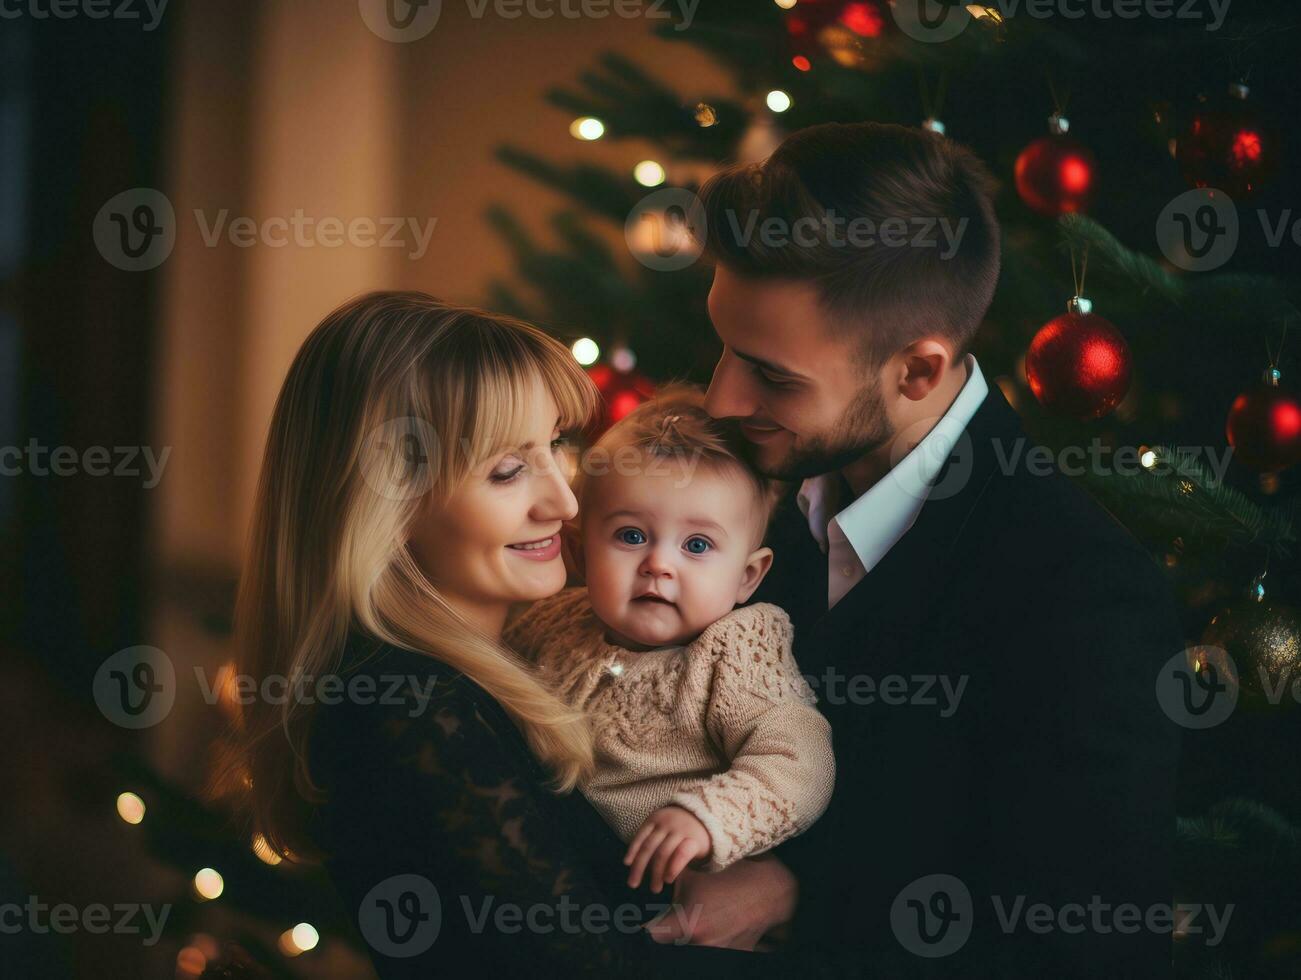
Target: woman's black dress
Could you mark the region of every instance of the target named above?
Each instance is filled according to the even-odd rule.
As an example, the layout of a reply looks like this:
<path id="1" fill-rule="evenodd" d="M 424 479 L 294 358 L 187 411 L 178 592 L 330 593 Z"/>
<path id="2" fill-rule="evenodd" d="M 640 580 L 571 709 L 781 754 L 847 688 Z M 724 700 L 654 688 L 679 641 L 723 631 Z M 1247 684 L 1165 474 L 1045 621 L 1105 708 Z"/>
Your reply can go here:
<path id="1" fill-rule="evenodd" d="M 637 925 L 647 917 L 646 903 L 666 905 L 670 898 L 626 889 L 621 858 L 624 846 L 579 793 L 559 796 L 547 788 L 547 776 L 500 705 L 466 677 L 430 657 L 384 645 L 353 640 L 340 675 L 351 694 L 318 708 L 310 741 L 311 773 L 329 796 L 313 817 L 313 837 L 327 853 L 326 870 L 349 907 L 380 977 L 455 977 L 502 969 L 530 976 L 723 976 L 767 957 L 727 951 L 657 945 Z"/>

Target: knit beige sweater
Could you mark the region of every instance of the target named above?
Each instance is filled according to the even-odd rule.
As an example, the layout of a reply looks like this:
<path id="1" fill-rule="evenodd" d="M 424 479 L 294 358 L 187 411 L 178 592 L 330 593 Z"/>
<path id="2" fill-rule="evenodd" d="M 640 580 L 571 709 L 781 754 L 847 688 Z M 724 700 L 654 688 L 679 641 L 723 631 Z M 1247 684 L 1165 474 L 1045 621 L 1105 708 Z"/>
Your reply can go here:
<path id="1" fill-rule="evenodd" d="M 829 724 L 814 707 L 815 698 L 792 657 L 792 627 L 785 611 L 767 602 L 734 609 L 687 645 L 637 653 L 605 642 L 605 626 L 596 618 L 580 586 L 535 603 L 506 628 L 505 642 L 536 665 L 549 683 L 566 701 L 585 710 L 594 726 L 597 764 L 595 774 L 580 787 L 609 825 L 627 842 L 655 809 L 672 804 L 688 810 L 706 826 L 713 845 L 707 869 L 718 870 L 743 857 L 761 852 L 808 828 L 825 810 L 832 792 L 835 771 Z"/>

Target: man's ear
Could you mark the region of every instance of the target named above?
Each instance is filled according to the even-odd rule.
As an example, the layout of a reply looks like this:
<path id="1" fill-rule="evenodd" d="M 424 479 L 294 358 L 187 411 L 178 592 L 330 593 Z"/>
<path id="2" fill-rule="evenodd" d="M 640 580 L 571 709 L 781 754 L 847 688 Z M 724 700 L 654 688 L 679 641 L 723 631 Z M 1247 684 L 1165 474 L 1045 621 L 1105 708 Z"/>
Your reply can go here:
<path id="1" fill-rule="evenodd" d="M 562 545 L 561 549 L 562 558 L 568 573 L 569 580 L 576 584 L 585 584 L 585 564 L 583 554 L 581 530 L 577 524 L 565 523 L 561 529 Z"/>
<path id="2" fill-rule="evenodd" d="M 738 589 L 736 601 L 738 604 L 746 602 L 758 587 L 770 569 L 773 561 L 774 554 L 771 548 L 764 546 L 751 553 L 747 560 L 742 580 Z"/>
<path id="3" fill-rule="evenodd" d="M 931 337 L 925 337 L 911 343 L 899 353 L 897 381 L 900 394 L 909 399 L 915 401 L 923 399 L 941 383 L 946 373 L 953 365 L 952 350 L 939 340 Z"/>

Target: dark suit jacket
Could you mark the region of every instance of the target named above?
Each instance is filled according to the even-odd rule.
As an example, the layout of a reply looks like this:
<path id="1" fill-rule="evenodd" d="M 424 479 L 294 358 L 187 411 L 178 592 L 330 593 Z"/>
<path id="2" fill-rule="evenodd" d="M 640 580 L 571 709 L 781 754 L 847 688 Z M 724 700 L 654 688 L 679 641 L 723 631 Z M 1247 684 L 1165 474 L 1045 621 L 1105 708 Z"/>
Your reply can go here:
<path id="1" fill-rule="evenodd" d="M 1156 917 L 1174 901 L 1171 866 L 1178 732 L 1154 697 L 1159 667 L 1184 645 L 1164 573 L 1114 519 L 1061 474 L 1037 475 L 1024 464 L 1031 443 L 1000 391 L 993 386 L 942 470 L 914 526 L 831 611 L 827 611 L 827 562 L 790 492 L 777 513 L 769 540 L 777 554 L 773 569 L 751 601 L 771 601 L 787 609 L 796 625 L 795 654 L 833 728 L 839 775 L 832 804 L 820 822 L 778 852 L 797 873 L 802 889 L 794 941 L 808 948 L 808 962 L 868 976 L 1157 977 L 1170 974 L 1170 925 L 1155 917 L 1134 931 L 1129 905 Z"/>

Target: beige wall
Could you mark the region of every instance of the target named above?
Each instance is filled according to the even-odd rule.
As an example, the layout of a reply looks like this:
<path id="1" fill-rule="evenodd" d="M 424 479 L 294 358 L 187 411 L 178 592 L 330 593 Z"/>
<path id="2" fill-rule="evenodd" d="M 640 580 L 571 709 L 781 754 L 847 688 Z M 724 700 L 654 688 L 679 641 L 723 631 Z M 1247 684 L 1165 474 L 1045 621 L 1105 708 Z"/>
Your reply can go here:
<path id="1" fill-rule="evenodd" d="M 223 0 L 186 5 L 177 45 L 169 193 L 178 216 L 177 248 L 165 266 L 158 412 L 163 443 L 173 448 L 155 519 L 158 566 L 230 575 L 239 563 L 264 433 L 279 385 L 294 352 L 315 321 L 344 299 L 368 288 L 420 288 L 456 301 L 478 302 L 489 277 L 511 273 L 509 254 L 481 217 L 488 204 L 504 202 L 540 233 L 550 212 L 570 203 L 494 161 L 493 148 L 507 141 L 560 161 L 588 161 L 628 168 L 654 151 L 631 143 L 580 144 L 568 135 L 569 115 L 543 101 L 546 88 L 569 84 L 607 48 L 628 55 L 679 91 L 685 104 L 730 91 L 730 78 L 694 48 L 653 38 L 644 20 L 473 19 L 464 0 L 444 0 L 440 21 L 430 36 L 409 45 L 383 41 L 366 29 L 354 0 Z M 211 220 L 221 209 L 259 221 L 303 210 L 309 217 L 437 219 L 426 255 L 414 260 L 401 249 L 206 245 L 193 212 L 197 207 Z"/>

